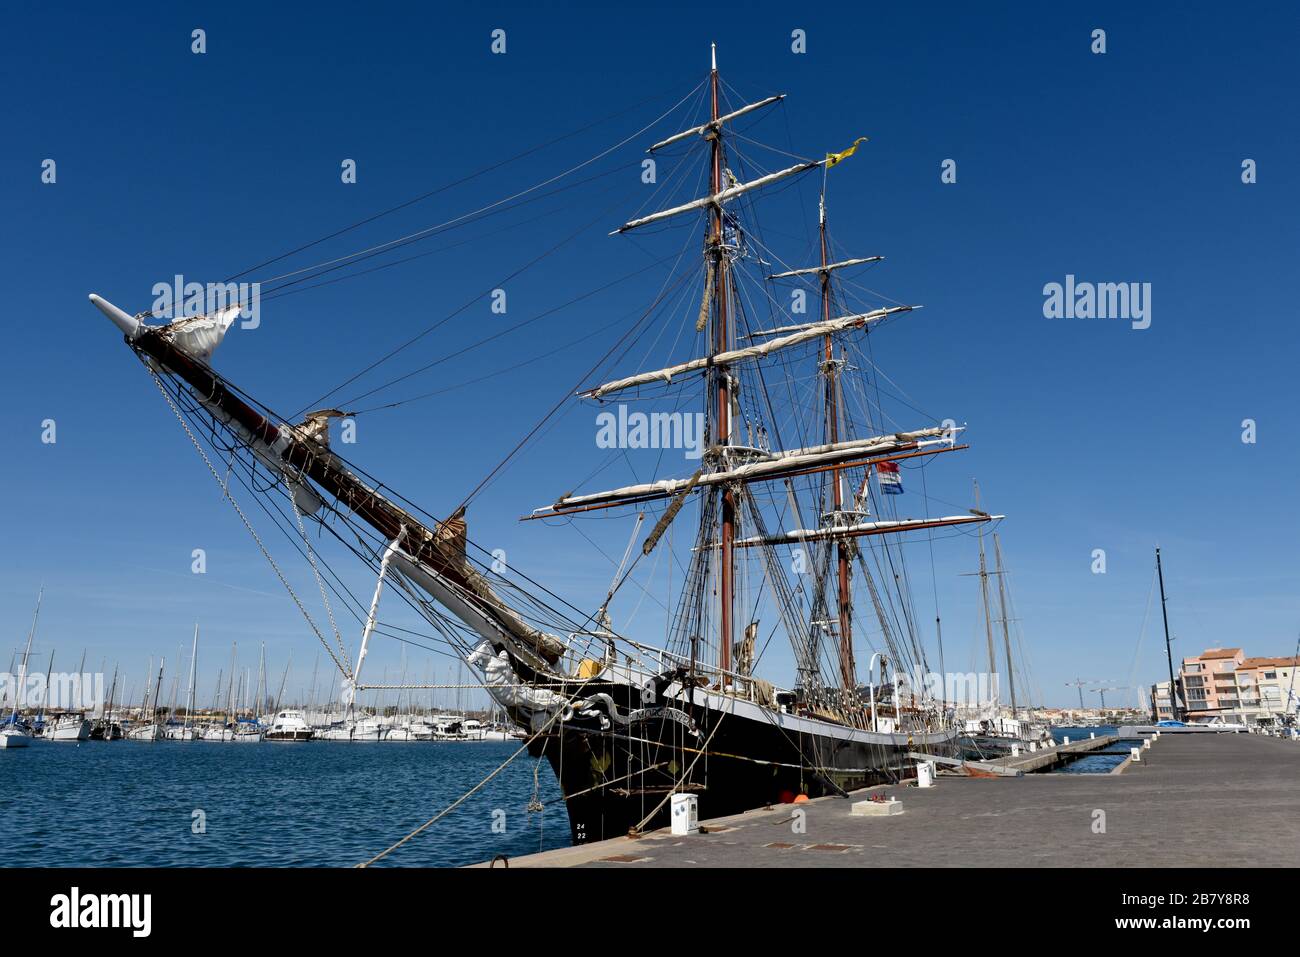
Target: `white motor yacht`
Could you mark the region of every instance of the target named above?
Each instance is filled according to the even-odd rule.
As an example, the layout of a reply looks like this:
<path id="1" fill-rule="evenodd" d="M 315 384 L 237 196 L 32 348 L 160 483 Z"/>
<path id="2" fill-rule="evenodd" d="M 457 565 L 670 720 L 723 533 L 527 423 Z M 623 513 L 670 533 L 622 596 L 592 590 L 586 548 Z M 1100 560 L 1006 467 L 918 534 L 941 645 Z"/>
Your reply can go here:
<path id="1" fill-rule="evenodd" d="M 294 709 L 280 711 L 276 716 L 264 736 L 265 740 L 279 742 L 303 742 L 311 740 L 313 736 L 313 730 L 307 722 L 302 711 Z"/>

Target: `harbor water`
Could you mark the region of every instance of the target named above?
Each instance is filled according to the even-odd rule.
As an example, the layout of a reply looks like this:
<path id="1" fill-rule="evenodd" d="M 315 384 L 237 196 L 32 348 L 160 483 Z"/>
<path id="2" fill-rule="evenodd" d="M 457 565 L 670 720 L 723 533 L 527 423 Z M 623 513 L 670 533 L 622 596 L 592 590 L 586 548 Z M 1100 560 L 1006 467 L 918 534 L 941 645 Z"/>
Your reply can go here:
<path id="1" fill-rule="evenodd" d="M 1109 773 L 1128 757 L 1130 745 L 1120 742 L 1104 750 L 1082 756 L 1063 765 L 1052 773 L 1071 774 L 1080 774 Z M 1116 734 L 1117 727 L 1110 725 L 1085 727 L 1053 727 L 1051 731 L 1053 740 L 1059 744 L 1068 737 L 1072 742 L 1087 739 L 1091 733 L 1099 737 Z"/>
<path id="2" fill-rule="evenodd" d="M 44 743 L 0 754 L 0 782 L 8 812 L 0 820 L 1 862 L 35 866 L 348 866 L 367 860 L 450 805 L 518 750 L 520 742 L 235 744 L 122 742 Z M 523 754 L 466 802 L 376 865 L 451 866 L 569 846 L 567 815 L 551 768 Z M 534 795 L 534 770 L 541 812 L 527 812 Z"/>

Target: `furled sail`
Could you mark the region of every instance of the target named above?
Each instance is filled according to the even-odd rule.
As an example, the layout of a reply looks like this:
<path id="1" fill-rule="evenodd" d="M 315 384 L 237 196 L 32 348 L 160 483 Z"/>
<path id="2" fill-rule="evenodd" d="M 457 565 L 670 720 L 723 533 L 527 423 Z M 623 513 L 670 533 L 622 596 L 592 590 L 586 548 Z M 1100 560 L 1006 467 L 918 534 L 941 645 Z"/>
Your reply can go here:
<path id="1" fill-rule="evenodd" d="M 761 100 L 719 117 L 715 120 L 708 122 L 673 135 L 649 147 L 647 151 L 651 153 L 686 139 L 718 129 L 723 124 L 784 99 L 786 94 L 778 94 Z"/>
<path id="2" fill-rule="evenodd" d="M 611 233 L 613 235 L 669 218 L 676 215 L 709 206 L 721 205 L 734 198 L 750 191 L 822 165 L 826 161 L 810 161 L 769 174 L 749 182 L 728 187 L 710 196 L 702 197 L 682 205 L 657 212 L 635 220 L 630 221 Z"/>
<path id="3" fill-rule="evenodd" d="M 742 539 L 735 541 L 735 547 L 748 547 L 820 540 L 868 535 L 991 521 L 1000 519 L 1005 516 L 981 514 L 920 519 L 887 520 L 857 523 L 812 529 L 799 529 L 787 532 Z"/>
<path id="4" fill-rule="evenodd" d="M 772 280 L 794 277 L 811 274 L 825 274 L 835 270 L 852 266 L 883 261 L 884 256 L 873 256 L 861 258 L 854 258 L 821 266 L 807 267 L 779 273 L 767 276 Z"/>
<path id="5" fill-rule="evenodd" d="M 209 361 L 213 353 L 223 340 L 229 328 L 240 312 L 240 304 L 235 304 L 212 314 L 176 319 L 163 328 L 163 334 L 169 337 L 177 348 L 194 358 L 205 362 Z"/>
<path id="6" fill-rule="evenodd" d="M 721 352 L 709 357 L 703 357 L 663 369 L 646 372 L 600 385 L 581 394 L 586 397 L 599 398 L 614 392 L 657 381 L 669 382 L 677 375 L 750 358 L 761 358 L 773 352 L 827 335 L 877 322 L 894 314 L 914 310 L 920 306 L 901 305 L 877 310 L 871 312 L 838 317 L 830 320 L 785 328 L 790 334 L 763 343 Z M 782 330 L 770 330 L 774 333 Z"/>
<path id="7" fill-rule="evenodd" d="M 687 478 L 663 480 L 583 495 L 565 495 L 552 505 L 534 510 L 533 516 L 540 517 L 570 508 L 644 497 L 668 497 L 692 485 L 702 487 L 768 478 L 796 470 L 848 461 L 866 456 L 894 454 L 923 447 L 949 444 L 958 429 L 932 427 L 893 435 L 868 438 L 769 453 L 738 467 Z"/>

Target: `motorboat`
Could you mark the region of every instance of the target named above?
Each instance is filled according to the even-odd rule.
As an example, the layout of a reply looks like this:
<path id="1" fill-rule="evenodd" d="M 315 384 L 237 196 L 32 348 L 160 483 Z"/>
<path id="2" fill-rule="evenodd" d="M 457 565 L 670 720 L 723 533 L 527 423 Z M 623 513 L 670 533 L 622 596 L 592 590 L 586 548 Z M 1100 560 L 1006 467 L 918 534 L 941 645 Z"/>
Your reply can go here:
<path id="1" fill-rule="evenodd" d="M 294 709 L 289 709 L 278 712 L 273 720 L 271 725 L 263 737 L 268 741 L 283 742 L 303 742 L 311 740 L 313 736 L 313 730 L 306 720 L 302 711 Z"/>

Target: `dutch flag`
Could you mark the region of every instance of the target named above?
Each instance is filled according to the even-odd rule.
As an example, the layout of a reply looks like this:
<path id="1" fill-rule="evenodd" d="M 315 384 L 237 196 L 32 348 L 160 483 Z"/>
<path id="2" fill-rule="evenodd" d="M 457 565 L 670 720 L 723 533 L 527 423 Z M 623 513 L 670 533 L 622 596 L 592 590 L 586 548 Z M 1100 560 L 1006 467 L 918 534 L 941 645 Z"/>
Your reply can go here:
<path id="1" fill-rule="evenodd" d="M 876 467 L 880 489 L 883 494 L 903 494 L 904 491 L 898 465 L 891 462 L 879 462 Z"/>

